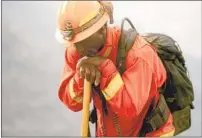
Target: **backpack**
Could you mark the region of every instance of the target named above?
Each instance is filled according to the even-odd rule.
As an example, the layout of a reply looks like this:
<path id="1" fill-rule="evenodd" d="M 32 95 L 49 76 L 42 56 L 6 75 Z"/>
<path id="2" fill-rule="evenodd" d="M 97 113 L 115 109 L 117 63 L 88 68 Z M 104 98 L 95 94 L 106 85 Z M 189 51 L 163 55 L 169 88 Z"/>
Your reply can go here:
<path id="1" fill-rule="evenodd" d="M 194 93 L 192 83 L 189 77 L 187 68 L 185 64 L 185 60 L 183 56 L 180 48 L 176 41 L 170 37 L 164 34 L 155 33 L 139 34 L 132 23 L 128 18 L 124 18 L 121 25 L 121 35 L 119 41 L 118 48 L 117 67 L 121 75 L 125 70 L 125 58 L 128 52 L 133 45 L 134 42 L 137 35 L 141 36 L 150 44 L 156 48 L 158 56 L 161 60 L 166 70 L 167 75 L 167 79 L 161 88 L 159 88 L 160 98 L 157 107 L 154 108 L 152 102 L 150 107 L 144 120 L 142 128 L 140 132 L 140 136 L 145 136 L 146 133 L 157 130 L 167 121 L 168 117 L 168 110 L 170 110 L 172 114 L 174 122 L 175 131 L 174 135 L 177 135 L 181 133 L 190 128 L 191 124 L 191 109 L 195 109 L 192 103 L 194 99 Z M 123 30 L 124 26 L 124 21 L 128 21 L 132 28 L 127 30 Z"/>

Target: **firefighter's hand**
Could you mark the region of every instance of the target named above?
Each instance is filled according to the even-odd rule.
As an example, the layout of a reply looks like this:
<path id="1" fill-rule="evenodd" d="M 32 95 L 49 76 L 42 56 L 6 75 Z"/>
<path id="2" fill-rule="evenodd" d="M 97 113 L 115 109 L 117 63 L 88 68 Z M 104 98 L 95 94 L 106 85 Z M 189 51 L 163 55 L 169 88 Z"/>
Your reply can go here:
<path id="1" fill-rule="evenodd" d="M 92 64 L 85 63 L 83 64 L 82 64 L 78 70 L 79 70 L 81 78 L 86 79 L 86 80 L 91 82 L 93 85 L 93 82 L 95 86 L 98 86 L 100 82 L 101 73 L 100 72 L 96 66 Z"/>
<path id="2" fill-rule="evenodd" d="M 81 77 L 82 78 L 84 79 L 85 78 L 92 83 L 94 83 L 96 86 L 99 85 L 100 81 L 101 74 L 99 70 L 98 71 L 98 67 L 107 59 L 105 58 L 100 56 L 90 57 L 86 57 L 86 56 L 82 58 L 78 61 L 76 68 L 80 71 Z"/>
<path id="3" fill-rule="evenodd" d="M 99 67 L 107 58 L 100 56 L 88 57 L 86 56 L 80 59 L 79 60 L 77 64 L 77 69 L 79 69 L 82 64 L 86 63 L 87 64 L 91 64 L 97 67 Z"/>

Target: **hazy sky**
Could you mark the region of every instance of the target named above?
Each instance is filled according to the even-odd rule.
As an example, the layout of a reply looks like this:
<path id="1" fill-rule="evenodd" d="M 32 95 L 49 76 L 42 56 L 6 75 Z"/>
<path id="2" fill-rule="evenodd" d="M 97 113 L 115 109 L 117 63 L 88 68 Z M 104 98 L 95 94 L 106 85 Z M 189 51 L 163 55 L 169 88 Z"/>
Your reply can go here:
<path id="1" fill-rule="evenodd" d="M 8 2 L 3 1 L 2 4 L 2 136 L 80 136 L 81 113 L 75 113 L 66 108 L 58 99 L 57 92 L 63 67 L 64 57 L 64 47 L 55 40 L 54 36 L 56 25 L 56 16 L 57 10 L 61 2 L 47 1 L 32 1 L 16 2 L 12 1 Z M 201 2 L 193 2 L 189 1 L 177 2 L 151 2 L 147 1 L 137 2 L 139 1 L 121 2 L 113 1 L 114 9 L 115 24 L 120 25 L 122 17 L 129 17 L 133 22 L 135 26 L 140 33 L 149 32 L 156 32 L 168 34 L 176 40 L 180 45 L 184 53 L 193 83 L 195 91 L 195 100 L 194 104 L 196 109 L 192 111 L 192 127 L 181 135 L 188 136 L 201 136 L 201 76 L 201 48 Z M 90 129 L 94 130 L 93 125 Z"/>

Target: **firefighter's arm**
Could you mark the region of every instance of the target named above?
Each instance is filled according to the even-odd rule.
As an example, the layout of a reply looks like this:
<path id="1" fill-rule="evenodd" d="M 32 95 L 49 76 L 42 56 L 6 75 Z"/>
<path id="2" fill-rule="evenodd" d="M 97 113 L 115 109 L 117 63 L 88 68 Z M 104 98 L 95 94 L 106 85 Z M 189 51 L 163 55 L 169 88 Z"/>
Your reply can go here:
<path id="1" fill-rule="evenodd" d="M 122 76 L 120 75 L 112 61 L 108 59 L 100 65 L 99 69 L 100 69 L 102 75 L 101 80 L 100 86 L 103 93 L 105 97 L 108 102 L 109 107 L 117 114 L 121 116 L 129 117 L 133 117 L 139 114 L 146 103 L 149 97 L 151 87 L 152 79 L 153 76 L 152 69 L 147 62 L 146 62 L 141 58 L 131 58 L 130 60 L 130 64 Z"/>
<path id="2" fill-rule="evenodd" d="M 83 91 L 83 79 L 80 78 L 80 74 L 79 71 L 76 71 L 76 65 L 79 58 L 76 54 L 72 54 L 72 51 L 69 49 L 67 49 L 65 53 L 65 63 L 62 78 L 62 80 L 59 87 L 58 95 L 60 100 L 71 110 L 77 112 L 75 111 L 79 111 L 82 109 Z"/>

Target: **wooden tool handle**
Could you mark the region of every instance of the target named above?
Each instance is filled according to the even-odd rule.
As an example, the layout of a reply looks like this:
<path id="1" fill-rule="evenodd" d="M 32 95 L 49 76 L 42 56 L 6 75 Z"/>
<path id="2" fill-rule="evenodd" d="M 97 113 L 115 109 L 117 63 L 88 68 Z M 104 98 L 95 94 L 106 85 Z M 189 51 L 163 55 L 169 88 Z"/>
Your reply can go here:
<path id="1" fill-rule="evenodd" d="M 89 112 L 90 107 L 90 103 L 91 91 L 91 83 L 85 79 L 84 82 L 84 87 L 83 100 L 83 104 L 82 117 L 81 132 L 81 136 L 83 136 L 87 137 L 88 136 L 88 132 L 89 128 L 88 130 L 89 124 L 88 126 L 89 120 L 89 116 L 90 110 Z"/>

